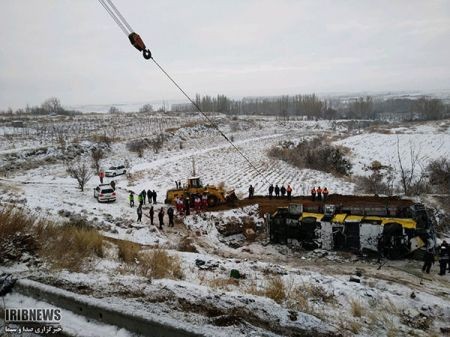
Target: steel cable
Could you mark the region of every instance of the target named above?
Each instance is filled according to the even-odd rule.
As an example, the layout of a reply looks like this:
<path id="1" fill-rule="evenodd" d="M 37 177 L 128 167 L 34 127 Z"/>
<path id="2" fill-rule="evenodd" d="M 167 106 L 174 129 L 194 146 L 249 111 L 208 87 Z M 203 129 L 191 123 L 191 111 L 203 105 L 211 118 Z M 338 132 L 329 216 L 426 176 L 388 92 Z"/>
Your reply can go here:
<path id="1" fill-rule="evenodd" d="M 111 0 L 107 0 L 111 7 L 115 12 L 121 20 L 122 23 L 128 28 L 129 32 L 130 33 L 134 31 L 123 16 L 122 15 Z"/>
<path id="2" fill-rule="evenodd" d="M 131 32 L 130 31 L 129 33 L 127 29 L 119 19 L 108 6 L 104 1 L 105 0 L 98 0 L 100 3 L 110 15 L 119 27 L 124 33 L 127 37 L 128 37 Z"/>
<path id="3" fill-rule="evenodd" d="M 215 122 L 204 113 L 198 104 L 191 99 L 191 98 L 181 87 L 168 73 L 151 55 L 150 57 L 154 63 L 193 105 L 200 113 L 219 133 L 226 141 L 230 143 L 233 148 L 241 155 L 250 166 L 250 167 L 254 169 L 256 173 L 264 179 L 266 183 L 270 184 L 269 180 L 260 171 L 240 149 L 223 133 Z M 127 36 L 133 31 L 128 23 L 120 12 L 114 5 L 111 0 L 105 0 L 110 4 L 111 8 L 110 9 L 104 0 L 98 0 L 122 30 Z M 129 31 L 127 34 L 127 27 Z M 126 25 L 126 29 L 124 25 Z"/>

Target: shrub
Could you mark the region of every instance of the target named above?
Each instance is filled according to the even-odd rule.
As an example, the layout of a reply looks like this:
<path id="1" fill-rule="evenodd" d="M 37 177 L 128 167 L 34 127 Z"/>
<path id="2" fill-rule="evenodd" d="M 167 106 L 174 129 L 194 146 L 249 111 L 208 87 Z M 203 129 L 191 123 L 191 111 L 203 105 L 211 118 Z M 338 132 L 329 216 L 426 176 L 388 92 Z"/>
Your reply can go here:
<path id="1" fill-rule="evenodd" d="M 299 168 L 308 168 L 327 172 L 340 175 L 350 175 L 352 167 L 351 162 L 345 158 L 345 153 L 344 148 L 331 145 L 321 138 L 317 138 L 310 140 L 305 140 L 294 147 L 290 146 L 283 146 L 273 147 L 269 150 L 268 154 L 270 157 L 283 160 Z"/>
<path id="2" fill-rule="evenodd" d="M 360 301 L 358 300 L 352 299 L 350 302 L 352 315 L 355 317 L 360 317 L 363 315 L 364 311 L 364 307 Z"/>
<path id="3" fill-rule="evenodd" d="M 435 160 L 429 163 L 427 167 L 427 171 L 429 176 L 429 181 L 431 185 L 438 186 L 440 190 L 446 193 L 450 193 L 450 161 L 446 158 L 441 157 L 441 158 Z"/>
<path id="4" fill-rule="evenodd" d="M 239 281 L 238 279 L 230 278 L 215 278 L 213 279 L 208 281 L 208 283 L 209 287 L 213 288 L 217 288 L 222 289 L 229 291 L 229 287 L 232 286 L 239 286 Z"/>
<path id="5" fill-rule="evenodd" d="M 197 253 L 198 251 L 193 242 L 192 238 L 187 236 L 183 238 L 182 238 L 179 243 L 177 248 L 179 251 Z"/>
<path id="6" fill-rule="evenodd" d="M 137 153 L 138 157 L 141 158 L 143 157 L 144 151 L 146 149 L 147 145 L 145 141 L 141 140 L 134 140 L 127 143 L 126 146 L 129 151 Z"/>
<path id="7" fill-rule="evenodd" d="M 56 268 L 64 268 L 73 271 L 79 271 L 87 258 L 94 256 L 103 257 L 103 238 L 98 231 L 88 226 L 85 222 L 81 223 L 74 222 L 61 226 L 56 225 L 53 223 L 38 219 L 25 213 L 21 209 L 7 208 L 0 211 L 0 261 L 5 258 L 18 260 L 22 253 L 26 252 L 30 254 L 38 254 L 49 262 Z"/>
<path id="8" fill-rule="evenodd" d="M 264 293 L 265 296 L 270 298 L 274 300 L 274 301 L 278 303 L 282 303 L 286 298 L 286 291 L 284 283 L 281 277 L 277 276 L 276 277 L 270 278 L 266 285 L 266 287 Z"/>
<path id="9" fill-rule="evenodd" d="M 103 238 L 97 230 L 88 228 L 78 228 L 74 226 L 57 226 L 50 224 L 40 230 L 41 236 L 39 240 L 42 244 L 40 248 L 40 252 L 43 257 L 47 258 L 54 267 L 58 268 L 67 269 L 71 271 L 80 271 L 86 258 L 93 256 L 103 257 Z"/>
<path id="10" fill-rule="evenodd" d="M 12 208 L 5 208 L 0 210 L 0 263 L 4 263 L 8 261 L 16 261 L 26 252 L 34 254 L 37 248 L 37 243 L 33 235 L 29 232 L 29 228 L 31 228 L 34 222 L 33 218 L 25 214 L 19 210 Z"/>
<path id="11" fill-rule="evenodd" d="M 163 249 L 158 248 L 150 251 L 143 252 L 138 256 L 139 266 L 140 273 L 144 276 L 158 279 L 163 278 L 182 279 L 184 276 L 181 265 L 180 258 L 170 255 Z"/>
<path id="12" fill-rule="evenodd" d="M 125 241 L 119 240 L 121 241 L 117 241 L 118 251 L 118 255 L 119 259 L 120 259 L 126 263 L 132 263 L 136 261 L 138 257 L 138 254 L 140 250 L 140 246 L 137 244 L 129 241 Z"/>

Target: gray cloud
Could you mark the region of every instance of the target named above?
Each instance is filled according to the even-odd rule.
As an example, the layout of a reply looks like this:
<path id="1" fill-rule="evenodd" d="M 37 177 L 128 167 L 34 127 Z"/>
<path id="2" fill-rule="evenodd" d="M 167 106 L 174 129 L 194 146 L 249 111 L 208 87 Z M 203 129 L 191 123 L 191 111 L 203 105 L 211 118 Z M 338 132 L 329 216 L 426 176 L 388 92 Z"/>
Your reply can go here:
<path id="1" fill-rule="evenodd" d="M 402 0 L 388 1 L 350 0 L 346 1 L 245 0 L 210 1 L 204 0 L 181 1 L 177 0 L 114 0 L 135 30 L 140 33 L 160 63 L 168 69 L 190 93 L 214 94 L 219 93 L 238 96 L 309 92 L 378 90 L 417 90 L 450 89 L 450 2 L 437 0 L 421 1 Z M 38 104 L 50 96 L 58 96 L 64 104 L 110 103 L 125 101 L 146 101 L 158 99 L 177 99 L 182 97 L 150 62 L 144 60 L 129 44 L 127 39 L 96 0 L 1 0 L 0 5 L 0 19 L 3 27 L 0 54 L 0 108 Z"/>

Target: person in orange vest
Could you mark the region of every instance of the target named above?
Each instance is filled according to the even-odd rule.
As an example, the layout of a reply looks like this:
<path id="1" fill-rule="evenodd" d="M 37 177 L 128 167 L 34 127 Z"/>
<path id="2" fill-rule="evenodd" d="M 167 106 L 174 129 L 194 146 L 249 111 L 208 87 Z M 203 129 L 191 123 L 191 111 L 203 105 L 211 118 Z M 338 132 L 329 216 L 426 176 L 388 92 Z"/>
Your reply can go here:
<path id="1" fill-rule="evenodd" d="M 287 196 L 289 200 L 291 199 L 292 189 L 289 183 L 286 190 L 287 192 Z"/>
<path id="2" fill-rule="evenodd" d="M 100 183 L 103 184 L 103 180 L 105 176 L 105 173 L 102 169 L 101 171 L 100 169 L 99 174 Z"/>
<path id="3" fill-rule="evenodd" d="M 319 201 L 322 200 L 322 190 L 320 186 L 317 188 L 317 197 Z"/>
<path id="4" fill-rule="evenodd" d="M 325 201 L 327 199 L 329 192 L 327 188 L 325 187 L 322 192 L 323 194 L 323 200 Z"/>
<path id="5" fill-rule="evenodd" d="M 312 201 L 315 201 L 316 194 L 316 190 L 314 186 L 311 190 L 311 195 Z"/>

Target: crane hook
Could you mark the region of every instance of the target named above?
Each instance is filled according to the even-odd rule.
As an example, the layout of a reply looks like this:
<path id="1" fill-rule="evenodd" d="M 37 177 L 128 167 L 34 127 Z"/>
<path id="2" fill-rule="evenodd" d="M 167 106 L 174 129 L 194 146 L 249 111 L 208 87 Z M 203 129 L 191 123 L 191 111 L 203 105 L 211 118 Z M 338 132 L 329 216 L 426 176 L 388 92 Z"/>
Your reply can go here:
<path id="1" fill-rule="evenodd" d="M 145 49 L 144 51 L 143 49 L 143 57 L 147 60 L 152 58 L 152 55 L 150 50 L 149 49 Z"/>
<path id="2" fill-rule="evenodd" d="M 145 44 L 139 34 L 133 32 L 128 36 L 131 43 L 136 49 L 143 52 L 143 55 L 145 59 L 149 59 L 153 56 L 152 55 L 149 49 L 146 48 Z"/>

